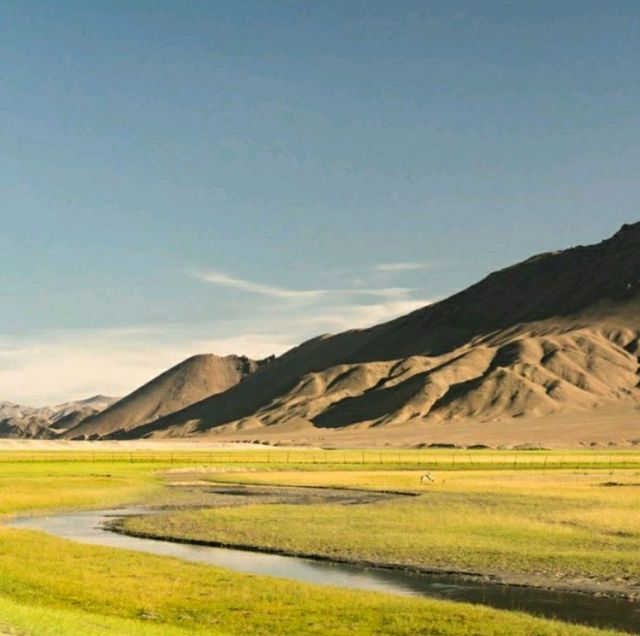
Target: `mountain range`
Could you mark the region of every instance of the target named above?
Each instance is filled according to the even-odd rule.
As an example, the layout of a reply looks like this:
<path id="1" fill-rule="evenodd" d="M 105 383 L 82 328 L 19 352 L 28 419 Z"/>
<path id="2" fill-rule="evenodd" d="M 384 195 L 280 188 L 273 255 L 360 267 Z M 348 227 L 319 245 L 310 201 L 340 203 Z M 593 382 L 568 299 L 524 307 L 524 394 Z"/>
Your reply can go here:
<path id="1" fill-rule="evenodd" d="M 54 439 L 63 431 L 110 406 L 117 399 L 101 395 L 97 395 L 89 398 L 65 403 L 54 406 L 48 406 L 39 408 L 20 405 L 9 402 L 0 402 L 0 437 L 9 438 L 23 438 Z"/>
<path id="2" fill-rule="evenodd" d="M 182 363 L 104 410 L 66 428 L 60 435 L 68 439 L 112 439 L 193 437 L 217 440 L 258 440 L 273 443 L 310 443 L 327 445 L 516 444 L 563 445 L 640 444 L 640 223 L 623 226 L 614 236 L 597 244 L 542 254 L 492 274 L 466 290 L 394 320 L 369 328 L 313 338 L 275 359 L 257 362 L 241 357 L 198 356 Z"/>

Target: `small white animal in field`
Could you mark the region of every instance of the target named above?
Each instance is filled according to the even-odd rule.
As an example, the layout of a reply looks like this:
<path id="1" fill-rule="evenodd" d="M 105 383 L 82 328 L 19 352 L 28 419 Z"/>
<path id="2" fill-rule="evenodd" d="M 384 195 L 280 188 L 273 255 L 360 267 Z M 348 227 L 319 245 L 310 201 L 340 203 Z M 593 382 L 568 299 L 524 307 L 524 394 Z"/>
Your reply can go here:
<path id="1" fill-rule="evenodd" d="M 426 473 L 420 476 L 420 483 L 422 484 L 426 483 L 435 482 L 435 480 L 431 474 L 430 473 Z"/>

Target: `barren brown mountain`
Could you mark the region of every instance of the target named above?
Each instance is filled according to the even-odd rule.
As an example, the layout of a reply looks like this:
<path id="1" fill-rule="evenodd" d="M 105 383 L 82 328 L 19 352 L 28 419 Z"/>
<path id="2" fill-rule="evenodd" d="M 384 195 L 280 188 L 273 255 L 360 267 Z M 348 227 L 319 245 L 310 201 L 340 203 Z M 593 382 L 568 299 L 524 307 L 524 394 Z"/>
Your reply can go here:
<path id="1" fill-rule="evenodd" d="M 640 444 L 640 396 L 638 369 L 640 350 L 640 222 L 623 228 L 611 238 L 595 245 L 540 255 L 491 275 L 479 283 L 443 301 L 373 328 L 316 338 L 296 347 L 234 387 L 151 422 L 138 416 L 138 426 L 125 433 L 121 432 L 137 422 L 130 418 L 124 426 L 115 419 L 100 434 L 116 431 L 116 437 L 216 436 L 222 439 L 263 439 L 282 442 L 344 443 L 358 440 L 362 443 L 413 443 L 441 441 L 503 443 L 598 443 L 611 440 Z"/>
<path id="2" fill-rule="evenodd" d="M 126 431 L 142 422 L 151 422 L 208 397 L 226 390 L 240 382 L 255 371 L 261 363 L 242 356 L 233 355 L 224 357 L 208 354 L 191 357 L 163 373 L 135 391 L 116 402 L 103 411 L 82 421 L 77 425 L 68 429 L 63 436 L 69 439 L 90 439 L 104 436 L 115 431 Z"/>

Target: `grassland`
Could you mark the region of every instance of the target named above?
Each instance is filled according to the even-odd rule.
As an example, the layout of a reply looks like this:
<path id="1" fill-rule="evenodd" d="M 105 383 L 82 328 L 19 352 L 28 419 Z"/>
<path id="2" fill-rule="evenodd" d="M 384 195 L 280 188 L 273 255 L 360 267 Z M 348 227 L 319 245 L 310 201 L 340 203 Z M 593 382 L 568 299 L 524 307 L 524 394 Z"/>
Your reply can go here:
<path id="1" fill-rule="evenodd" d="M 55 510 L 110 506 L 143 499 L 162 487 L 162 480 L 152 473 L 161 466 L 170 467 L 169 463 L 162 464 L 142 462 L 136 463 L 100 461 L 84 462 L 60 458 L 56 461 L 24 460 L 18 461 L 12 456 L 3 458 L 0 452 L 0 515 L 22 513 L 33 511 Z"/>
<path id="2" fill-rule="evenodd" d="M 580 450 L 537 450 L 519 451 L 440 449 L 316 450 L 291 450 L 265 447 L 259 444 L 248 450 L 246 444 L 240 444 L 236 447 L 213 451 L 182 451 L 170 452 L 141 449 L 130 452 L 118 451 L 92 452 L 88 451 L 40 450 L 35 452 L 23 450 L 0 451 L 2 463 L 63 463 L 89 466 L 102 463 L 159 466 L 171 465 L 176 467 L 205 464 L 223 469 L 242 469 L 253 468 L 263 470 L 293 468 L 297 471 L 326 469 L 359 471 L 368 469 L 377 470 L 383 467 L 393 469 L 476 470 L 491 469 L 570 469 L 575 468 L 640 469 L 640 449 Z"/>
<path id="3" fill-rule="evenodd" d="M 64 541 L 44 534 L 0 526 L 0 633 L 35 636 L 113 634 L 161 636 L 192 634 L 426 634 L 547 634 L 562 635 L 611 633 L 468 605 L 397 597 L 381 594 L 339 590 L 233 573 L 224 569 L 185 563 L 174 559 Z M 102 507 L 156 497 L 163 484 L 157 470 L 200 464 L 226 471 L 229 463 L 212 456 L 182 456 L 158 455 L 151 457 L 57 455 L 53 457 L 0 453 L 0 514 L 37 513 L 45 510 Z M 357 472 L 351 467 L 335 477 L 344 484 L 351 479 L 374 488 L 376 479 L 398 481 L 397 488 L 414 487 L 407 474 L 386 471 L 386 476 L 377 475 L 368 461 L 366 473 Z M 241 524 L 268 511 L 255 507 L 242 509 Z M 312 472 L 312 462 L 305 472 L 297 472 L 291 479 L 304 475 L 314 479 L 326 479 Z M 264 476 L 278 480 L 287 478 L 282 472 Z M 261 464 L 255 457 L 249 457 L 248 468 Z M 234 460 L 234 471 L 244 467 Z M 251 472 L 248 477 L 264 477 Z"/>
<path id="4" fill-rule="evenodd" d="M 136 533 L 197 541 L 241 545 L 349 560 L 491 574 L 507 581 L 604 591 L 640 596 L 640 576 L 636 556 L 640 550 L 640 471 L 618 470 L 518 470 L 437 472 L 434 484 L 421 485 L 417 471 L 294 471 L 217 475 L 212 480 L 267 484 L 350 487 L 421 492 L 419 496 L 364 506 L 316 505 L 277 505 L 183 511 L 127 521 L 126 529 Z"/>

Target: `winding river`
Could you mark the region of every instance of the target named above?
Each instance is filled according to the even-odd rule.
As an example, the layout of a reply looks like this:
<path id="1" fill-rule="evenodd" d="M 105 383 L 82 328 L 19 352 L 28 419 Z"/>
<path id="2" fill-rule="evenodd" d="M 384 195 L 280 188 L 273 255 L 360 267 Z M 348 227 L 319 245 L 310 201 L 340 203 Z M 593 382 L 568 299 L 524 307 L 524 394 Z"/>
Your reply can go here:
<path id="1" fill-rule="evenodd" d="M 269 576 L 321 585 L 474 603 L 502 609 L 523 611 L 532 614 L 588 625 L 614 628 L 633 633 L 640 633 L 640 603 L 627 600 L 567 592 L 506 585 L 477 578 L 446 574 L 431 574 L 337 563 L 233 549 L 202 546 L 126 536 L 108 530 L 105 525 L 113 519 L 129 515 L 149 514 L 150 510 L 141 508 L 124 509 L 58 514 L 49 516 L 15 518 L 7 524 L 13 527 L 41 531 L 69 540 L 179 558 L 188 561 L 226 567 L 238 572 Z"/>

